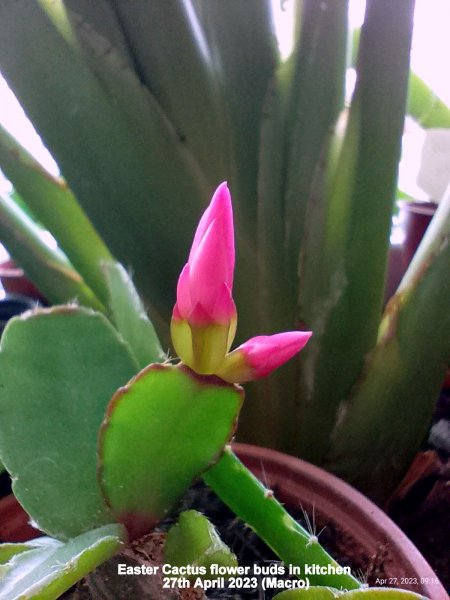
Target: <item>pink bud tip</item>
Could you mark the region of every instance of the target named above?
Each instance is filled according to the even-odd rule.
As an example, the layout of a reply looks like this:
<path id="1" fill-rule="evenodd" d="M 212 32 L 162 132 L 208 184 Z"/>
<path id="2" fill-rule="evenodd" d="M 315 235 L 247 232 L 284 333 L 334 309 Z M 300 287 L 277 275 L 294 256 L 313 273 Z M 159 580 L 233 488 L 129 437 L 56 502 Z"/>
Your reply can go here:
<path id="1" fill-rule="evenodd" d="M 274 370 L 289 360 L 305 346 L 313 332 L 290 331 L 269 336 L 257 336 L 249 340 L 239 347 L 235 352 L 241 351 L 249 368 L 252 373 L 252 379 L 255 379 L 266 376 Z"/>
<path id="2" fill-rule="evenodd" d="M 236 312 L 232 296 L 233 277 L 235 256 L 233 220 L 231 197 L 226 182 L 219 186 L 214 194 L 210 204 L 201 218 L 195 234 L 188 261 L 179 278 L 177 290 L 177 302 L 174 309 L 173 318 L 189 321 L 193 325 L 206 325 L 210 323 L 227 323 L 235 316 Z"/>

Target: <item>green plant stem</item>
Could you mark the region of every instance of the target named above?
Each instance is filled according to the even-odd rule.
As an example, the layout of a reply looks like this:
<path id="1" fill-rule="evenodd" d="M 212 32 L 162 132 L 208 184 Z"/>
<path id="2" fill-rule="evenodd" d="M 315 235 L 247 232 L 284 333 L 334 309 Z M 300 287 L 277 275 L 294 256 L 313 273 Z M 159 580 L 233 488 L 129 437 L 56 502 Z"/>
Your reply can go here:
<path id="1" fill-rule="evenodd" d="M 31 280 L 37 283 L 41 292 L 53 303 L 63 303 L 77 300 L 85 306 L 104 312 L 106 310 L 104 306 L 75 270 L 61 251 L 49 247 L 41 238 L 39 229 L 35 224 L 7 195 L 2 193 L 0 197 L 0 238 L 11 255 L 27 273 Z"/>
<path id="2" fill-rule="evenodd" d="M 239 460 L 228 446 L 219 462 L 203 475 L 203 479 L 234 512 L 252 528 L 279 557 L 287 565 L 302 566 L 306 564 L 329 565 L 338 566 L 337 562 L 322 548 L 320 544 L 289 515 L 284 508 L 274 497 L 272 492 L 264 487 Z M 361 587 L 361 583 L 349 574 L 331 574 L 329 575 L 309 575 L 311 585 L 325 585 L 340 589 L 356 589 Z"/>

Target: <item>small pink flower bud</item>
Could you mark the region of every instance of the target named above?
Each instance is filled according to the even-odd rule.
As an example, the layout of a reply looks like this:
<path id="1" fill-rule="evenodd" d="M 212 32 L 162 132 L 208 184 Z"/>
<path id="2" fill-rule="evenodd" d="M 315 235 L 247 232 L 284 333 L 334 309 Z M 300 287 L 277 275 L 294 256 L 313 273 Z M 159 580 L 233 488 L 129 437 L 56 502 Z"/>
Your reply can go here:
<path id="1" fill-rule="evenodd" d="M 227 355 L 216 375 L 231 383 L 242 383 L 264 377 L 289 360 L 305 346 L 313 332 L 290 331 L 269 336 L 259 336 L 252 338 Z"/>

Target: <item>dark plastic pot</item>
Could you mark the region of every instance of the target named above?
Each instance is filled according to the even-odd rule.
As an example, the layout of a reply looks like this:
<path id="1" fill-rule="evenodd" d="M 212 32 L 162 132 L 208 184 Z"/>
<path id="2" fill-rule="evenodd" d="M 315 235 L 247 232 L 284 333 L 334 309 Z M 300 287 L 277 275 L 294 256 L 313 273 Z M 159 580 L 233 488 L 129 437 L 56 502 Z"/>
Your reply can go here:
<path id="1" fill-rule="evenodd" d="M 397 586 L 414 591 L 433 600 L 448 600 L 448 595 L 431 568 L 419 552 L 403 533 L 379 508 L 350 486 L 332 475 L 299 459 L 272 450 L 244 444 L 234 444 L 233 448 L 242 461 L 267 485 L 275 491 L 277 498 L 289 508 L 295 510 L 300 507 L 312 514 L 313 507 L 317 522 L 324 521 L 331 527 L 338 529 L 349 547 L 353 547 L 360 557 L 362 553 L 368 557 L 382 557 L 384 576 L 397 581 Z M 22 541 L 36 536 L 36 530 L 30 529 L 27 523 L 28 517 L 13 498 L 10 496 L 0 501 L 0 538 L 4 541 Z"/>
<path id="2" fill-rule="evenodd" d="M 398 200 L 397 204 L 399 211 L 399 227 L 402 231 L 404 235 L 404 241 L 400 244 L 391 245 L 389 249 L 386 287 L 385 294 L 385 303 L 389 300 L 395 292 L 415 253 L 422 239 L 425 232 L 433 217 L 437 207 L 437 203 L 422 201 L 410 201 Z"/>
<path id="3" fill-rule="evenodd" d="M 402 224 L 405 235 L 405 239 L 402 247 L 403 271 L 406 271 L 422 239 L 424 234 L 434 215 L 437 208 L 437 204 L 433 202 L 421 201 L 412 202 L 400 200 L 397 203 L 399 210 L 399 219 Z"/>

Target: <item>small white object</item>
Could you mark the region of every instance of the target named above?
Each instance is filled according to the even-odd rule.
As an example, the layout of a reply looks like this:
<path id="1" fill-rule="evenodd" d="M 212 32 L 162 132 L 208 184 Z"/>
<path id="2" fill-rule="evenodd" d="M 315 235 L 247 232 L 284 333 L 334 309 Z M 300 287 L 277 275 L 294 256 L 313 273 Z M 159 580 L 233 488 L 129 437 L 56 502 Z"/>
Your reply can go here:
<path id="1" fill-rule="evenodd" d="M 417 179 L 417 184 L 429 195 L 431 199 L 437 202 L 442 198 L 446 190 L 450 180 L 450 129 L 434 129 L 432 128 L 425 131 L 425 139 L 422 150 L 422 156 L 421 163 Z"/>

